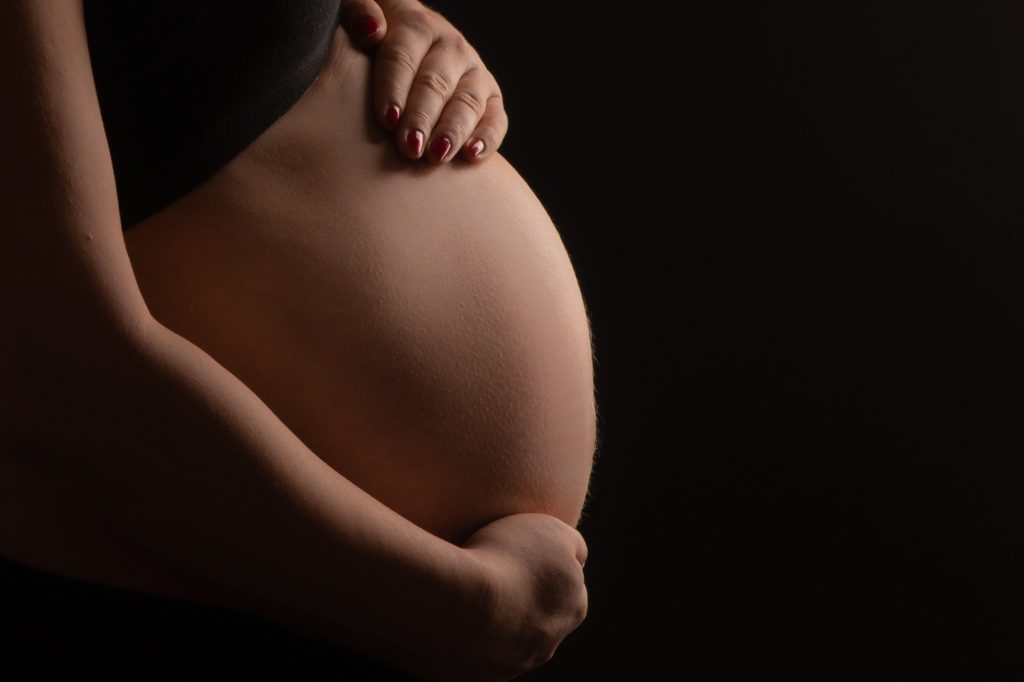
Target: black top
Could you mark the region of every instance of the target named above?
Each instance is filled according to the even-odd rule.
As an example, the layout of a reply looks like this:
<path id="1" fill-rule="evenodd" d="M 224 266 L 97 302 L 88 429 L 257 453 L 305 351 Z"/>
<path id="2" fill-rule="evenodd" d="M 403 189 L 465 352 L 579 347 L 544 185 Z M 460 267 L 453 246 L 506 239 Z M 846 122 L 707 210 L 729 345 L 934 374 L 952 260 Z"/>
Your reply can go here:
<path id="1" fill-rule="evenodd" d="M 94 77 L 114 168 L 123 230 L 128 228 L 187 193 L 231 160 L 291 107 L 311 85 L 327 57 L 338 22 L 339 0 L 216 0 L 84 0 L 84 13 Z"/>

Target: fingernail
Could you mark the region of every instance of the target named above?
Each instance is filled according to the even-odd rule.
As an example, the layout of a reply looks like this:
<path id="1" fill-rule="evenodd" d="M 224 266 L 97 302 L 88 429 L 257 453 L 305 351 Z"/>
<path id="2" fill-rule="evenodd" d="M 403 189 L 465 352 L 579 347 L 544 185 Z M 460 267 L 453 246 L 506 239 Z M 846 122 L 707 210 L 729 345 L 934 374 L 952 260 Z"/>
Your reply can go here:
<path id="1" fill-rule="evenodd" d="M 469 147 L 470 152 L 472 156 L 476 157 L 482 152 L 484 145 L 483 141 L 479 140 L 475 140 Z"/>
<path id="2" fill-rule="evenodd" d="M 451 141 L 446 137 L 441 137 L 436 139 L 431 147 L 431 150 L 438 160 L 442 160 L 451 148 Z"/>
<path id="3" fill-rule="evenodd" d="M 379 25 L 376 19 L 372 16 L 368 15 L 364 15 L 357 20 L 355 25 L 357 34 L 363 38 L 367 38 L 374 34 L 378 30 Z"/>
<path id="4" fill-rule="evenodd" d="M 413 129 L 407 136 L 407 141 L 412 147 L 415 155 L 419 156 L 423 140 L 423 134 L 421 131 Z"/>
<path id="5" fill-rule="evenodd" d="M 386 119 L 389 125 L 394 126 L 396 125 L 400 117 L 400 111 L 398 105 L 392 104 L 387 107 L 386 114 Z"/>

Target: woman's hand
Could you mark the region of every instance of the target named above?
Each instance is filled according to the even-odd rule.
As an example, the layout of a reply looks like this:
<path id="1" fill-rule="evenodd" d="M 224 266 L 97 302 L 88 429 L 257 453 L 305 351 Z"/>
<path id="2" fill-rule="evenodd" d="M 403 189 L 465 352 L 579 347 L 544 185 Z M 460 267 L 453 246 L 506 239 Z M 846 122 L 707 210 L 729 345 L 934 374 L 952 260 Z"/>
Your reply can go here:
<path id="1" fill-rule="evenodd" d="M 497 149 L 507 132 L 508 120 L 499 86 L 475 50 L 455 27 L 437 12 L 414 0 L 342 0 L 339 19 L 349 32 L 354 43 L 365 48 L 377 46 L 374 93 L 374 112 L 383 127 L 397 132 L 398 147 L 408 158 L 417 159 L 423 156 L 436 163 L 448 162 L 461 152 L 462 158 L 473 161 L 485 160 Z"/>
<path id="2" fill-rule="evenodd" d="M 463 543 L 462 547 L 483 573 L 489 613 L 476 635 L 476 641 L 465 643 L 461 669 L 445 679 L 506 681 L 549 661 L 564 638 L 581 624 L 587 615 L 588 599 L 583 570 L 588 551 L 582 535 L 575 529 L 555 517 L 536 513 L 523 513 L 501 518 L 479 529 Z"/>

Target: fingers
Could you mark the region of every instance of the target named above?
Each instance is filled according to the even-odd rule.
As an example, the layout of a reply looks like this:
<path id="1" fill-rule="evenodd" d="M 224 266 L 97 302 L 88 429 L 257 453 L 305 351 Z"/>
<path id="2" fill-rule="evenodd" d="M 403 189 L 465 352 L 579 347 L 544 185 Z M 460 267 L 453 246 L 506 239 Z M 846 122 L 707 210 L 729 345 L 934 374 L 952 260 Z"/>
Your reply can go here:
<path id="1" fill-rule="evenodd" d="M 463 152 L 463 158 L 482 160 L 495 150 L 504 135 L 508 125 L 500 90 L 492 74 L 482 67 L 464 68 L 467 58 L 461 51 L 471 49 L 461 38 L 434 44 L 419 67 L 408 95 L 405 114 L 398 127 L 399 141 L 405 141 L 407 154 L 414 158 L 425 156 L 434 163 L 450 162 L 468 143 L 479 140 L 482 144 Z M 424 144 L 418 147 L 415 143 L 421 134 Z"/>
<path id="2" fill-rule="evenodd" d="M 416 12 L 410 12 L 393 19 L 388 40 L 382 44 L 377 54 L 375 112 L 384 128 L 395 130 L 399 148 L 404 155 L 413 159 L 425 157 L 435 163 L 447 162 L 456 157 L 470 138 L 481 140 L 480 154 L 466 153 L 463 158 L 484 159 L 495 149 L 507 130 L 507 121 L 498 85 L 489 71 L 481 66 L 466 66 L 478 62 L 478 57 L 460 33 L 448 32 L 436 38 L 428 18 Z"/>
<path id="3" fill-rule="evenodd" d="M 465 71 L 465 61 L 453 53 L 460 48 L 446 43 L 433 45 L 422 61 L 409 89 L 404 113 L 398 127 L 399 142 L 404 145 L 404 151 L 412 158 L 418 158 L 430 150 L 430 158 L 435 161 L 453 156 L 470 132 L 470 126 L 483 112 L 483 100 L 473 96 L 484 76 L 475 69 Z M 449 128 L 432 134 L 447 104 L 458 92 L 460 99 L 455 104 L 448 122 Z"/>
<path id="4" fill-rule="evenodd" d="M 472 161 L 481 161 L 491 156 L 507 133 L 509 123 L 500 91 L 488 98 L 485 111 L 470 136 L 462 150 L 462 157 Z"/>
<path id="5" fill-rule="evenodd" d="M 405 118 L 408 97 L 425 56 L 434 42 L 435 36 L 430 22 L 423 11 L 407 11 L 395 16 L 389 28 L 389 39 L 381 45 L 375 57 L 374 111 L 379 123 L 389 130 L 395 130 L 400 117 Z M 408 151 L 412 148 L 406 141 L 407 134 L 399 137 L 399 148 L 408 155 L 418 158 L 420 154 L 413 155 Z M 425 140 L 425 132 L 420 147 L 421 153 Z"/>
<path id="6" fill-rule="evenodd" d="M 482 69 L 472 69 L 464 74 L 451 96 L 446 102 L 441 102 L 442 111 L 433 125 L 427 145 L 430 161 L 436 163 L 450 161 L 463 149 L 472 134 L 481 134 L 479 125 L 487 113 L 488 102 L 501 95 L 494 77 Z M 496 117 L 493 111 L 488 126 L 494 127 Z M 464 158 L 473 159 L 479 158 L 471 154 L 462 153 Z M 482 134 L 489 136 L 494 132 L 487 131 L 485 125 Z"/>
<path id="7" fill-rule="evenodd" d="M 424 159 L 436 164 L 447 163 L 459 156 L 468 161 L 483 161 L 495 153 L 508 131 L 508 120 L 501 91 L 492 74 L 483 65 L 475 49 L 469 45 L 462 34 L 432 10 L 415 4 L 392 6 L 393 0 L 380 0 L 389 13 L 388 35 L 379 45 L 375 57 L 374 92 L 374 115 L 381 126 L 395 132 L 400 153 L 411 159 Z M 351 0 L 347 12 L 359 1 Z"/>
<path id="8" fill-rule="evenodd" d="M 353 43 L 363 48 L 369 48 L 379 43 L 386 34 L 388 29 L 383 12 L 377 2 L 373 0 L 341 0 L 338 17 L 341 25 L 345 27 Z"/>
<path id="9" fill-rule="evenodd" d="M 484 115 L 488 101 L 497 88 L 491 76 L 482 69 L 472 69 L 464 74 L 447 101 L 439 103 L 442 109 L 436 121 L 432 124 L 427 146 L 430 161 L 439 162 L 450 160 L 461 150 L 469 137 L 478 128 L 478 123 Z M 424 108 L 428 111 L 434 107 L 435 101 L 428 99 L 424 101 Z"/>

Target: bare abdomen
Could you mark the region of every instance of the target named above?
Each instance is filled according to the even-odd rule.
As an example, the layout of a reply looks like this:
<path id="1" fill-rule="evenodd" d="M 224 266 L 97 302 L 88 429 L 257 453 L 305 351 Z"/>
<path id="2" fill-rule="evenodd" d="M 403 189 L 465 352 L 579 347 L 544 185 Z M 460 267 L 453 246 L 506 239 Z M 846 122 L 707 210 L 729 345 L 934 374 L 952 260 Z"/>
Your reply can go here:
<path id="1" fill-rule="evenodd" d="M 392 138 L 373 121 L 368 110 L 371 60 L 350 47 L 339 27 L 329 65 L 304 97 L 239 157 L 196 190 L 126 233 L 126 243 L 145 299 L 156 319 L 198 345 L 252 388 L 313 451 L 356 484 L 419 525 L 454 542 L 497 517 L 526 510 L 551 513 L 574 525 L 579 518 L 589 481 L 595 433 L 591 347 L 585 309 L 569 259 L 548 214 L 520 175 L 499 155 L 477 166 L 460 161 L 438 167 L 400 157 Z"/>

